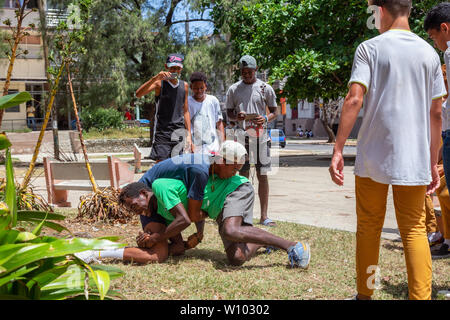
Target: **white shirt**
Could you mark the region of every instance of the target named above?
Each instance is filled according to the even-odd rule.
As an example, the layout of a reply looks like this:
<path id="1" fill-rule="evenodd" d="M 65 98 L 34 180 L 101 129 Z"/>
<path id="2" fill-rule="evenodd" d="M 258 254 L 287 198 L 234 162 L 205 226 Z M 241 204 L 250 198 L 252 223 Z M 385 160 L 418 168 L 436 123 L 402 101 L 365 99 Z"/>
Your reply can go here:
<path id="1" fill-rule="evenodd" d="M 364 115 L 358 137 L 357 154 L 355 166 L 355 175 L 370 178 L 378 183 L 398 185 L 428 185 L 431 181 L 430 146 L 431 135 L 430 128 L 430 109 L 433 99 L 441 99 L 446 93 L 439 57 L 435 50 L 425 41 L 413 33 L 406 30 L 390 30 L 361 44 L 356 50 L 350 83 L 360 83 L 366 87 L 363 109 Z"/>
<path id="2" fill-rule="evenodd" d="M 445 131 L 450 129 L 450 100 L 448 99 L 443 103 L 442 118 L 443 116 L 442 130 Z M 448 47 L 444 54 L 444 59 L 446 66 L 447 70 L 450 70 L 450 41 L 448 42 L 447 43 Z"/>
<path id="3" fill-rule="evenodd" d="M 268 84 L 258 79 L 253 84 L 247 84 L 241 80 L 234 84 L 228 89 L 226 97 L 226 108 L 230 110 L 234 110 L 236 115 L 240 112 L 244 112 L 248 114 L 257 114 L 263 116 L 267 115 L 266 107 L 273 108 L 277 107 L 276 95 L 272 87 Z M 252 123 L 249 121 L 239 121 L 239 125 L 243 130 Z M 268 141 L 267 127 L 262 138 L 262 142 Z"/>
<path id="4" fill-rule="evenodd" d="M 216 124 L 223 119 L 218 99 L 214 96 L 207 94 L 203 102 L 198 102 L 191 96 L 188 97 L 188 103 L 191 121 L 191 129 L 193 140 L 195 146 L 195 153 L 205 153 L 218 152 L 220 147 L 219 138 L 216 128 Z"/>

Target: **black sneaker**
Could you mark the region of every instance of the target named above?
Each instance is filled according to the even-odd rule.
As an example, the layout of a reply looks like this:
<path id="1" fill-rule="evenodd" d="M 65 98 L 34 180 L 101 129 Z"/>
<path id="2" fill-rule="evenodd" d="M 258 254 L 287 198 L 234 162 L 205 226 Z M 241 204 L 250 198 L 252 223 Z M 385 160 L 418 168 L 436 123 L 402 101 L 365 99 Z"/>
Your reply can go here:
<path id="1" fill-rule="evenodd" d="M 444 243 L 443 243 L 440 248 L 440 249 L 433 252 L 432 253 L 432 259 L 439 259 L 450 258 L 450 249 L 448 244 Z"/>

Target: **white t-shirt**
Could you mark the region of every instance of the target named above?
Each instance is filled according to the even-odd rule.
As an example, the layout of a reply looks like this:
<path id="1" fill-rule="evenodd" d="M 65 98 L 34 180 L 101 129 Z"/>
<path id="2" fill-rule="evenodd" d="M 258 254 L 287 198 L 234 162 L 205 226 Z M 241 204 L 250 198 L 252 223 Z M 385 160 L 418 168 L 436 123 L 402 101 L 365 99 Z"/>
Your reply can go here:
<path id="1" fill-rule="evenodd" d="M 267 115 L 266 106 L 270 108 L 276 108 L 277 106 L 276 95 L 272 87 L 268 84 L 256 78 L 256 81 L 252 84 L 246 84 L 241 80 L 234 84 L 228 89 L 226 97 L 226 108 L 230 110 L 234 110 L 237 115 L 240 112 L 244 112 L 248 114 L 257 114 L 262 116 Z M 243 121 L 239 121 L 239 125 L 241 129 L 245 129 L 249 125 Z M 262 142 L 269 140 L 267 133 L 267 127 L 262 138 Z"/>
<path id="2" fill-rule="evenodd" d="M 206 95 L 205 101 L 201 102 L 196 101 L 192 96 L 188 96 L 188 103 L 191 121 L 191 130 L 195 147 L 195 153 L 203 153 L 218 152 L 220 147 L 219 138 L 216 129 L 216 124 L 223 119 L 218 99 L 214 96 L 210 95 Z"/>
<path id="3" fill-rule="evenodd" d="M 443 115 L 443 119 L 442 130 L 445 131 L 450 129 L 450 99 L 447 99 L 443 104 L 443 111 L 442 109 Z M 448 43 L 447 41 L 448 48 L 445 52 L 444 55 L 444 59 L 446 66 L 447 70 L 450 70 L 450 40 Z"/>
<path id="4" fill-rule="evenodd" d="M 413 33 L 406 30 L 390 30 L 359 45 L 355 54 L 352 73 L 349 84 L 356 82 L 366 86 L 363 109 L 364 115 L 358 138 L 355 175 L 370 178 L 378 183 L 398 185 L 428 185 L 431 181 L 430 148 L 431 137 L 430 126 L 430 108 L 433 100 L 442 98 L 446 93 L 439 57 L 435 50 L 425 41 Z"/>

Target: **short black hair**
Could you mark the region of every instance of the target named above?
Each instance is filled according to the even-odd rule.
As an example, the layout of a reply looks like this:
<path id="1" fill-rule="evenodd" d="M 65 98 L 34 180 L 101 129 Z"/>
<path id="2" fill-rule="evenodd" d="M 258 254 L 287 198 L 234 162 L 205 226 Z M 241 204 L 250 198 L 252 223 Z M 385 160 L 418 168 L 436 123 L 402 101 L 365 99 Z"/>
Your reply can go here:
<path id="1" fill-rule="evenodd" d="M 444 2 L 437 5 L 430 10 L 427 15 L 425 19 L 424 26 L 425 31 L 428 31 L 433 29 L 438 30 L 440 30 L 440 27 L 442 23 L 450 22 L 450 3 L 448 2 Z"/>
<path id="2" fill-rule="evenodd" d="M 138 198 L 142 190 L 149 191 L 151 192 L 151 189 L 145 184 L 141 182 L 134 182 L 125 186 L 121 191 L 119 195 L 119 204 L 124 204 L 126 198 L 132 198 L 130 199 Z"/>
<path id="3" fill-rule="evenodd" d="M 412 0 L 372 0 L 370 4 L 375 5 L 380 7 L 384 7 L 392 16 L 396 17 L 403 16 L 407 16 L 410 14 L 412 6 Z"/>
<path id="4" fill-rule="evenodd" d="M 190 77 L 190 83 L 193 83 L 197 81 L 203 81 L 207 86 L 207 78 L 205 74 L 201 72 L 193 72 Z"/>

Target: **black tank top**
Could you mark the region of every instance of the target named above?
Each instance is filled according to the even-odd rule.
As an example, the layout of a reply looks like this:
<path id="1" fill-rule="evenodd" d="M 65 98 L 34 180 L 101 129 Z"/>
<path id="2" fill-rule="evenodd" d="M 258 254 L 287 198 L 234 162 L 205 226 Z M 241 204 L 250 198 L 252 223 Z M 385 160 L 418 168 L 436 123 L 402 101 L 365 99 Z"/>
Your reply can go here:
<path id="1" fill-rule="evenodd" d="M 185 88 L 185 82 L 179 79 L 179 85 L 174 89 L 171 84 L 166 81 L 162 81 L 161 90 L 159 97 L 156 97 L 157 106 L 156 117 L 155 138 L 162 139 L 170 141 L 172 133 L 176 130 L 181 128 L 185 129 L 184 118 Z"/>

